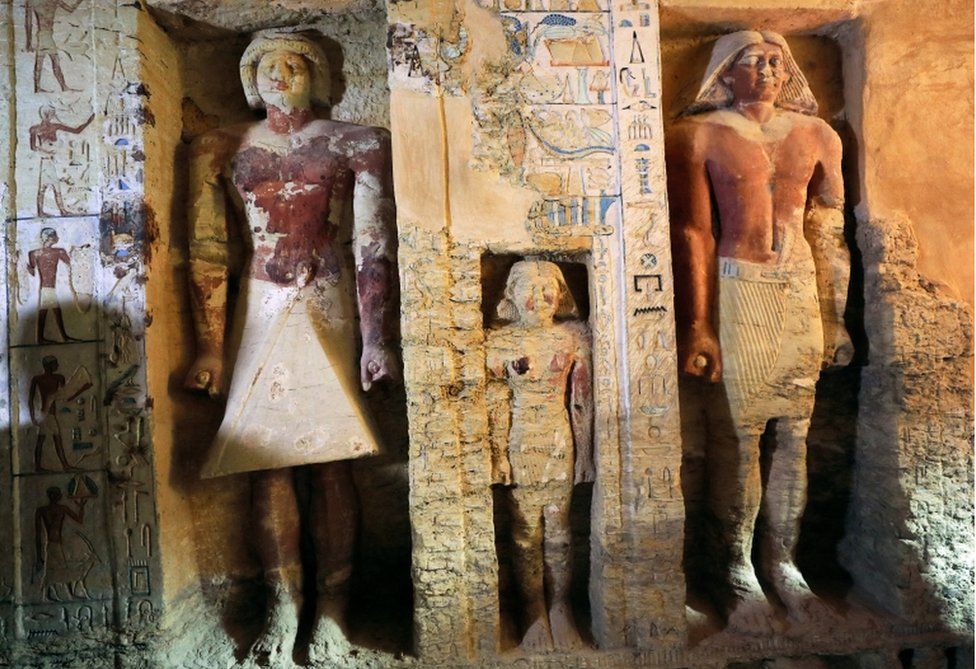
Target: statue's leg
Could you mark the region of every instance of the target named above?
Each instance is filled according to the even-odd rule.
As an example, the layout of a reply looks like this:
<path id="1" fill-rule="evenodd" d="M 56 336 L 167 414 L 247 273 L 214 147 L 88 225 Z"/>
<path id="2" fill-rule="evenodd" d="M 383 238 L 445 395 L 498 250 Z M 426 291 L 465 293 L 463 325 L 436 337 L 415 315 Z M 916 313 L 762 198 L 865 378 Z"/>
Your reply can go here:
<path id="1" fill-rule="evenodd" d="M 346 617 L 358 518 L 358 505 L 354 488 L 350 461 L 339 461 L 313 466 L 312 517 L 312 530 L 317 562 L 317 590 L 316 619 L 309 651 L 310 659 L 315 663 L 347 654 L 351 649 L 347 636 Z"/>
<path id="2" fill-rule="evenodd" d="M 252 473 L 252 515 L 255 548 L 262 566 L 268 594 L 268 607 L 265 629 L 251 649 L 251 656 L 271 666 L 287 666 L 292 660 L 292 654 L 302 601 L 302 575 L 299 544 L 300 530 L 298 508 L 291 469 L 286 468 Z"/>
<path id="3" fill-rule="evenodd" d="M 544 562 L 543 551 L 544 530 L 542 519 L 542 510 L 537 490 L 524 486 L 511 489 L 512 509 L 513 563 L 516 580 L 520 590 L 525 629 L 521 644 L 525 650 L 542 651 L 553 649 L 553 642 L 546 604 L 543 566 Z"/>
<path id="4" fill-rule="evenodd" d="M 750 417 L 723 415 L 722 420 L 710 422 L 707 450 L 707 469 L 710 507 L 714 522 L 712 554 L 726 558 L 718 567 L 720 573 L 724 568 L 724 585 L 726 589 L 724 605 L 730 629 L 741 633 L 769 634 L 772 630 L 772 611 L 759 583 L 750 557 L 761 498 L 761 480 L 759 456 L 759 443 L 764 427 L 764 422 Z"/>
<path id="5" fill-rule="evenodd" d="M 690 591 L 701 590 L 700 578 L 705 570 L 703 563 L 710 557 L 701 549 L 703 538 L 703 527 L 706 515 L 706 469 L 707 415 L 703 406 L 705 382 L 700 379 L 682 376 L 679 380 L 679 399 L 682 454 L 680 481 L 685 510 L 684 563 Z"/>
<path id="6" fill-rule="evenodd" d="M 571 549 L 570 507 L 572 491 L 572 487 L 567 480 L 565 484 L 551 483 L 546 486 L 553 492 L 548 496 L 550 500 L 543 509 L 544 541 L 544 579 L 548 596 L 550 628 L 554 644 L 557 649 L 567 650 L 581 648 L 583 644 L 575 624 L 569 598 L 572 574 Z"/>
<path id="7" fill-rule="evenodd" d="M 761 556 L 763 571 L 788 609 L 791 619 L 805 623 L 814 617 L 830 616 L 830 611 L 814 595 L 796 565 L 796 552 L 802 516 L 806 504 L 807 490 L 806 441 L 810 423 L 809 417 L 779 418 L 775 424 L 775 446 L 769 458 L 769 471 L 763 499 L 763 516 L 764 528 Z"/>

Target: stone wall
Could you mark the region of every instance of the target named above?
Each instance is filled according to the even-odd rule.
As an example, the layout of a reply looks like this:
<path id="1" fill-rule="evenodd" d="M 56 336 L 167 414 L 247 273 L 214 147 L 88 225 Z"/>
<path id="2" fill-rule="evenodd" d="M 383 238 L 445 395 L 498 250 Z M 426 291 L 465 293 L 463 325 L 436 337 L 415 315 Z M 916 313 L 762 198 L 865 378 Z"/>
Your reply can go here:
<path id="1" fill-rule="evenodd" d="M 5 223 L 5 291 L 1 319 L 8 337 L 4 346 L 2 406 L 9 419 L 2 469 L 4 497 L 0 528 L 7 546 L 2 571 L 3 651 L 16 666 L 42 660 L 124 665 L 145 650 L 160 616 L 162 590 L 151 428 L 151 402 L 147 399 L 145 333 L 148 322 L 144 284 L 157 222 L 144 201 L 146 132 L 156 122 L 147 104 L 152 94 L 142 77 L 138 27 L 141 11 L 130 3 L 101 2 L 53 3 L 27 0 L 2 4 L 5 105 L 0 126 L 5 137 L 3 162 L 6 169 L 2 200 Z"/>
<path id="2" fill-rule="evenodd" d="M 275 25 L 304 25 L 322 31 L 342 98 L 333 117 L 391 128 L 396 162 L 404 385 L 377 398 L 389 447 L 383 457 L 357 463 L 356 480 L 365 513 L 352 628 L 363 649 L 347 666 L 718 667 L 971 667 L 972 583 L 972 8 L 954 0 L 919 9 L 905 0 L 767 0 L 627 2 L 465 1 L 279 3 L 151 1 L 151 12 L 132 3 L 84 0 L 76 10 L 55 9 L 55 48 L 26 50 L 26 6 L 53 5 L 42 0 L 1 2 L 0 134 L 10 139 L 0 157 L 8 289 L 0 298 L 0 319 L 10 335 L 0 360 L 0 409 L 11 412 L 0 465 L 0 532 L 15 548 L 0 552 L 0 661 L 19 666 L 232 666 L 260 628 L 262 593 L 247 538 L 248 477 L 200 481 L 198 471 L 223 408 L 181 388 L 194 352 L 186 282 L 186 146 L 192 138 L 213 127 L 253 118 L 241 92 L 236 65 L 249 31 Z M 863 324 L 856 367 L 820 381 L 819 428 L 811 437 L 811 493 L 801 557 L 839 584 L 849 624 L 792 637 L 730 638 L 685 602 L 682 472 L 673 353 L 672 290 L 660 137 L 671 116 L 696 87 L 713 35 L 754 24 L 786 33 L 827 117 L 843 135 L 856 277 L 847 324 Z M 518 653 L 499 490 L 492 488 L 493 391 L 485 367 L 485 338 L 508 266 L 526 256 L 560 262 L 594 335 L 597 478 L 576 491 L 577 620 L 592 648 L 572 654 L 526 655 Z M 66 379 L 84 367 L 93 380 L 58 418 L 69 460 L 84 471 L 38 473 L 33 463 L 38 431 L 26 407 L 45 355 L 55 355 Z M 73 555 L 98 557 L 82 580 L 88 595 L 50 602 L 47 586 L 71 587 L 36 569 L 36 514 L 55 485 L 72 511 L 85 504 L 84 521 L 65 520 Z M 60 264 L 55 293 L 69 333 L 85 342 L 39 346 L 34 336 L 40 285 L 26 265 L 44 227 L 54 227 L 73 264 Z M 49 104 L 60 127 L 51 142 L 31 135 Z M 549 28 L 577 47 L 563 60 L 540 40 Z M 41 449 L 44 464 L 61 469 L 50 436 Z M 58 53 L 66 89 L 56 79 L 50 53 Z M 59 339 L 52 312 L 45 331 Z"/>

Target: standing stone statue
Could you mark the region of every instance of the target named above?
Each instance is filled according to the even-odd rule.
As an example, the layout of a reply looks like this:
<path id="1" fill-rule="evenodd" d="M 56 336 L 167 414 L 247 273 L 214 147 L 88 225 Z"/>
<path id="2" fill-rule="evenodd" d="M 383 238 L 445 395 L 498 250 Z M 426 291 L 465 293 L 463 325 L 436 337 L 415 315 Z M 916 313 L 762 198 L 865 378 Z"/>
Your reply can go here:
<path id="1" fill-rule="evenodd" d="M 349 460 L 376 453 L 377 444 L 360 389 L 399 374 L 394 350 L 396 274 L 390 136 L 383 130 L 318 118 L 312 107 L 330 105 L 330 73 L 324 52 L 307 34 L 271 31 L 259 34 L 244 52 L 239 69 L 250 106 L 267 110 L 266 120 L 216 130 L 199 137 L 192 147 L 190 223 L 191 291 L 199 354 L 186 379 L 187 387 L 227 395 L 226 411 L 203 475 L 209 477 L 252 471 L 252 543 L 262 563 L 269 594 L 266 628 L 251 650 L 252 656 L 273 666 L 290 659 L 302 604 L 303 572 L 299 548 L 300 526 L 293 468 L 309 464 L 311 533 L 316 556 L 317 614 L 309 653 L 313 660 L 347 653 L 345 618 L 358 514 Z M 246 254 L 231 327 L 225 340 L 228 306 L 228 221 L 239 221 Z M 352 207 L 351 256 L 349 226 L 344 224 Z"/>
<path id="2" fill-rule="evenodd" d="M 525 627 L 521 647 L 533 651 L 580 648 L 582 644 L 570 608 L 571 552 L 570 504 L 574 483 L 593 481 L 592 430 L 592 398 L 589 331 L 586 325 L 577 321 L 555 322 L 578 315 L 576 305 L 558 266 L 551 262 L 526 260 L 512 266 L 497 314 L 507 324 L 490 332 L 486 341 L 488 374 L 506 383 L 510 391 L 509 427 L 506 447 L 495 454 L 494 481 L 507 485 L 512 518 L 514 569 L 522 599 Z"/>
<path id="3" fill-rule="evenodd" d="M 731 631 L 763 633 L 771 631 L 771 612 L 751 559 L 757 516 L 762 512 L 761 572 L 795 621 L 829 613 L 812 592 L 795 564 L 800 521 L 806 500 L 806 440 L 821 366 L 848 364 L 853 350 L 843 322 L 849 275 L 849 255 L 845 245 L 840 138 L 816 113 L 816 102 L 782 35 L 770 32 L 741 31 L 718 39 L 697 99 L 669 134 L 666 153 L 672 228 L 680 372 L 707 381 L 698 389 L 705 398 L 707 494 L 717 542 L 713 548 L 718 579 L 727 589 L 722 599 Z M 776 436 L 765 486 L 760 480 L 759 439 L 770 421 Z"/>

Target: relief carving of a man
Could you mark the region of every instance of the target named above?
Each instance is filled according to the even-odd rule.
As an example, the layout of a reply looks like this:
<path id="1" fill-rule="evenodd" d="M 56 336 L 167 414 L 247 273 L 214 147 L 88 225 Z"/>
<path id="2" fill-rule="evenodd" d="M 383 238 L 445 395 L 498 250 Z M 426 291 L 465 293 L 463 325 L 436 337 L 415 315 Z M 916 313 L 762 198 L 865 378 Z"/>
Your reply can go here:
<path id="1" fill-rule="evenodd" d="M 209 477 L 252 471 L 252 541 L 263 567 L 269 596 L 266 630 L 251 649 L 252 656 L 275 667 L 290 659 L 302 603 L 303 567 L 299 548 L 300 524 L 294 477 L 296 466 L 308 465 L 311 534 L 316 555 L 316 617 L 309 654 L 316 662 L 348 652 L 345 617 L 358 515 L 349 461 L 378 451 L 362 392 L 378 381 L 398 376 L 394 346 L 396 311 L 396 258 L 390 139 L 385 130 L 319 118 L 313 108 L 330 106 L 330 77 L 327 59 L 315 41 L 301 32 L 271 31 L 257 35 L 242 56 L 241 75 L 250 106 L 268 111 L 265 120 L 215 130 L 197 139 L 192 147 L 190 224 L 191 292 L 199 356 L 187 375 L 186 386 L 227 397 L 226 411 L 203 475 Z M 239 224 L 246 251 L 234 315 L 226 338 L 229 266 L 228 224 Z M 351 207 L 353 224 L 345 225 Z"/>
<path id="2" fill-rule="evenodd" d="M 726 589 L 719 598 L 732 631 L 766 634 L 774 620 L 751 557 L 757 520 L 761 516 L 760 572 L 795 621 L 826 612 L 795 564 L 800 521 L 806 501 L 806 439 L 821 367 L 848 364 L 853 350 L 843 321 L 849 277 L 849 256 L 843 233 L 842 144 L 837 134 L 815 114 L 818 106 L 783 37 L 773 32 L 741 31 L 717 40 L 698 98 L 669 133 L 666 152 L 674 260 L 679 369 L 704 398 L 708 510 L 714 525 L 711 559 L 717 580 Z M 759 439 L 770 422 L 776 439 L 765 484 L 760 476 Z"/>

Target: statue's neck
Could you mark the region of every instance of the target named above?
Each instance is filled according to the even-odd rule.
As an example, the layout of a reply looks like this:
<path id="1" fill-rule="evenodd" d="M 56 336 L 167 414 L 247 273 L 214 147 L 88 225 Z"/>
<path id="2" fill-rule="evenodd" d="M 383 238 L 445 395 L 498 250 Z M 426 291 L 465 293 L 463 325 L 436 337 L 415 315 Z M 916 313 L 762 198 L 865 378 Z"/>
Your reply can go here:
<path id="1" fill-rule="evenodd" d="M 267 125 L 274 132 L 280 134 L 290 134 L 300 130 L 315 118 L 313 111 L 310 107 L 289 109 L 281 109 L 272 105 L 267 105 Z"/>
<path id="2" fill-rule="evenodd" d="M 761 101 L 755 101 L 751 102 L 736 102 L 734 106 L 735 110 L 748 119 L 760 124 L 766 123 L 775 115 L 776 111 L 775 105 L 771 102 Z"/>

